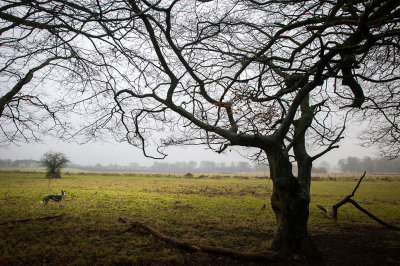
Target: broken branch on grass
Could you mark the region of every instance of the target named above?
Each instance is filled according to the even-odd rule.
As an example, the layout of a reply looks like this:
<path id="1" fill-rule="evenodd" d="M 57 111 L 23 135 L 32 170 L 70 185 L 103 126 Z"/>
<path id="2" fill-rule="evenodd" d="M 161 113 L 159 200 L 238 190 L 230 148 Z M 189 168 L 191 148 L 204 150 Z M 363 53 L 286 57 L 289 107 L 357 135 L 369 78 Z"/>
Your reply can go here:
<path id="1" fill-rule="evenodd" d="M 182 209 L 187 208 L 193 209 L 194 207 L 190 205 L 177 205 L 173 208 L 176 209 L 184 208 Z"/>
<path id="2" fill-rule="evenodd" d="M 138 222 L 131 222 L 122 217 L 121 216 L 118 220 L 131 226 L 131 228 L 139 228 L 144 230 L 162 240 L 177 247 L 187 250 L 192 251 L 198 251 L 206 253 L 235 257 L 256 260 L 271 261 L 275 261 L 279 259 L 278 253 L 271 251 L 267 251 L 260 253 L 253 253 L 237 251 L 232 249 L 226 248 L 217 247 L 201 245 L 192 242 L 179 240 L 165 235 L 161 233 L 152 227 L 144 223 Z"/>
<path id="3" fill-rule="evenodd" d="M 263 204 L 263 205 L 257 214 L 258 215 L 263 211 L 266 209 L 266 204 Z"/>
<path id="4" fill-rule="evenodd" d="M 22 196 L 8 196 L 7 193 L 9 192 L 5 192 L 5 196 L 4 200 L 7 200 L 19 198 Z"/>
<path id="5" fill-rule="evenodd" d="M 29 218 L 17 220 L 8 221 L 6 222 L 0 223 L 0 225 L 10 224 L 11 223 L 15 223 L 26 222 L 36 220 L 46 220 L 58 218 L 62 217 L 65 214 L 57 214 L 55 215 L 43 217 Z"/>
<path id="6" fill-rule="evenodd" d="M 354 200 L 352 198 L 366 174 L 366 172 L 364 172 L 364 173 L 359 180 L 356 186 L 351 194 L 347 196 L 336 204 L 332 206 L 331 210 L 327 210 L 324 206 L 318 205 L 316 206 L 319 208 L 323 211 L 326 217 L 335 220 L 333 221 L 337 221 L 337 215 L 339 207 L 347 203 L 351 203 L 354 206 L 359 210 L 364 213 L 371 218 L 384 226 L 394 230 L 400 230 L 400 228 L 389 224 L 383 221 L 372 214 L 363 208 Z"/>

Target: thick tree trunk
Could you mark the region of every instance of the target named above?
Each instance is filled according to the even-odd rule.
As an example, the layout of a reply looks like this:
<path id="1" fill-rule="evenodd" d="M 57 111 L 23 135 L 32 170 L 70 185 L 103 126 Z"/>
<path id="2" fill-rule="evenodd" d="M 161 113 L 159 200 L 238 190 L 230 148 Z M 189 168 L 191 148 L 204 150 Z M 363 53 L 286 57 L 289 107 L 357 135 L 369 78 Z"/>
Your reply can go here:
<path id="1" fill-rule="evenodd" d="M 273 242 L 272 249 L 279 252 L 283 255 L 297 257 L 318 258 L 320 254 L 314 245 L 309 235 L 307 225 L 309 214 L 309 204 L 310 200 L 309 193 L 309 186 L 305 186 L 292 174 L 292 165 L 281 149 L 267 150 L 268 159 L 270 166 L 271 179 L 273 180 L 273 193 L 271 199 L 271 204 L 276 216 L 277 225 Z"/>

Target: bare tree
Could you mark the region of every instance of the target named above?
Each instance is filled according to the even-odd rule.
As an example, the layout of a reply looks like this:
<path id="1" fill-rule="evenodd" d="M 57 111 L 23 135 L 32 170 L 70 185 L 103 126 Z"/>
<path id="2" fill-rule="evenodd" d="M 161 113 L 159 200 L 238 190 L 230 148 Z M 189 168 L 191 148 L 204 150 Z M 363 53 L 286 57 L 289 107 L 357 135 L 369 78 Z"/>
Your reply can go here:
<path id="1" fill-rule="evenodd" d="M 396 82 L 398 78 L 398 65 L 393 58 L 398 50 L 398 5 L 393 1 L 284 1 L 229 1 L 205 4 L 174 1 L 170 4 L 161 3 L 152 5 L 145 1 L 135 2 L 130 1 L 130 9 L 139 16 L 135 21 L 136 30 L 132 36 L 133 42 L 123 44 L 131 54 L 127 57 L 121 53 L 120 60 L 130 67 L 132 74 L 123 73 L 116 89 L 115 98 L 128 141 L 145 149 L 149 139 L 167 123 L 175 124 L 180 130 L 180 136 L 174 131 L 173 136 L 162 139 L 161 147 L 173 144 L 205 144 L 221 153 L 229 146 L 253 147 L 260 150 L 256 157 L 265 154 L 268 160 L 274 187 L 271 203 L 277 217 L 277 229 L 272 248 L 285 254 L 297 253 L 312 256 L 317 253 L 307 231 L 310 195 L 310 178 L 313 161 L 335 147 L 342 136 L 346 118 L 346 110 L 351 113 L 377 94 L 376 85 Z M 390 70 L 383 73 L 370 71 L 379 66 L 378 55 L 382 53 L 393 62 L 386 65 Z M 307 151 L 307 140 L 326 147 L 312 156 Z M 292 158 L 298 164 L 298 178 L 292 174 Z"/>
<path id="2" fill-rule="evenodd" d="M 61 170 L 67 166 L 70 161 L 69 160 L 65 154 L 58 152 L 46 152 L 42 157 L 40 161 L 41 165 L 45 167 L 46 169 L 46 177 L 49 178 L 61 178 Z"/>
<path id="3" fill-rule="evenodd" d="M 370 100 L 371 105 L 363 110 L 363 119 L 368 122 L 367 129 L 363 130 L 361 137 L 362 145 L 368 147 L 376 147 L 380 150 L 379 154 L 381 157 L 385 157 L 389 159 L 394 159 L 400 157 L 400 130 L 398 118 L 400 115 L 399 111 L 400 93 L 400 87 L 398 83 L 392 82 L 394 83 L 389 86 L 393 88 L 386 90 L 390 93 L 383 95 L 378 92 L 375 98 Z M 378 102 L 379 97 L 382 101 Z"/>
<path id="4" fill-rule="evenodd" d="M 108 35 L 102 32 L 98 34 L 93 22 L 99 14 L 93 13 L 90 8 L 97 4 L 91 3 L 86 7 L 77 5 L 69 1 L 17 1 L 12 0 L 0 2 L 0 79 L 3 85 L 0 91 L 0 146 L 7 146 L 11 143 L 39 141 L 43 135 L 53 133 L 68 139 L 71 127 L 64 118 L 71 115 L 77 102 L 84 100 L 88 101 L 92 95 L 87 93 L 88 83 L 95 86 L 97 76 L 96 71 L 98 61 L 94 60 L 90 61 L 90 50 L 84 48 L 94 41 Z"/>
<path id="5" fill-rule="evenodd" d="M 164 149 L 171 145 L 205 145 L 218 152 L 223 152 L 231 146 L 243 146 L 254 152 L 253 158 L 257 160 L 268 159 L 270 175 L 274 185 L 271 204 L 276 216 L 277 226 L 272 248 L 285 255 L 298 254 L 310 257 L 319 255 L 307 230 L 312 162 L 336 147 L 343 136 L 348 117 L 359 111 L 379 110 L 378 114 L 386 116 L 393 122 L 393 113 L 380 104 L 379 95 L 391 96 L 399 81 L 399 4 L 397 0 L 283 1 L 230 0 L 224 1 L 86 1 L 74 2 L 57 0 L 49 2 L 34 1 L 29 7 L 36 11 L 54 14 L 54 20 L 59 19 L 60 27 L 86 39 L 87 57 L 77 57 L 96 70 L 84 75 L 88 81 L 82 88 L 82 99 L 73 105 L 59 104 L 84 115 L 88 124 L 72 135 L 89 138 L 111 134 L 119 140 L 141 148 L 146 156 L 160 159 L 166 156 Z M 293 176 L 292 163 L 298 165 L 298 177 Z M 46 26 L 54 24 L 52 19 Z"/>

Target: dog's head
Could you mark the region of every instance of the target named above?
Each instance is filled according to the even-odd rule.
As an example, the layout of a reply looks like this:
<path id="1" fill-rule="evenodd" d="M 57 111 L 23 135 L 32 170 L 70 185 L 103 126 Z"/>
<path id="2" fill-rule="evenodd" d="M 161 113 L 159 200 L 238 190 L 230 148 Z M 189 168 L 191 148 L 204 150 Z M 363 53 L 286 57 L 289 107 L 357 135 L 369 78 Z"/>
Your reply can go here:
<path id="1" fill-rule="evenodd" d="M 61 192 L 61 196 L 65 196 L 66 194 L 66 190 L 62 190 Z"/>

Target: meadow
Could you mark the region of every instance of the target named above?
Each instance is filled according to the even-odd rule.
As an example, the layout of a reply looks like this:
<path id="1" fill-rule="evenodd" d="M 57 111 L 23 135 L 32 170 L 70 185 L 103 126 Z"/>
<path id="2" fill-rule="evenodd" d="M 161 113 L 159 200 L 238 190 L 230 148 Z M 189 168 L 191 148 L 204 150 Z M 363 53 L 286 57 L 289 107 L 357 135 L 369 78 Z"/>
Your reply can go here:
<path id="1" fill-rule="evenodd" d="M 0 265 L 22 264 L 41 265 L 112 265 L 116 264 L 155 265 L 179 264 L 190 265 L 235 265 L 252 264 L 256 265 L 261 262 L 243 260 L 182 250 L 160 240 L 140 230 L 127 230 L 129 226 L 119 221 L 119 216 L 131 221 L 142 222 L 152 226 L 164 234 L 178 239 L 189 240 L 205 245 L 226 247 L 244 251 L 259 251 L 270 247 L 275 221 L 269 199 L 272 192 L 272 183 L 269 179 L 257 177 L 221 176 L 197 177 L 150 175 L 85 173 L 65 173 L 61 179 L 46 179 L 42 172 L 0 172 Z M 331 206 L 352 192 L 359 176 L 337 176 L 318 177 L 312 182 L 309 227 L 312 236 L 325 255 L 325 265 L 334 265 L 346 257 L 349 265 L 359 260 L 382 261 L 386 264 L 400 263 L 400 233 L 385 228 L 369 218 L 349 204 L 341 206 L 337 223 L 326 218 L 316 205 Z M 361 206 L 388 223 L 400 226 L 400 178 L 395 176 L 379 176 L 368 176 L 361 184 L 354 198 Z M 40 202 L 46 194 L 60 193 L 63 188 L 68 193 L 59 209 L 53 201 L 43 210 Z M 59 218 L 41 220 L 36 218 L 53 216 L 60 214 Z M 380 254 L 368 254 L 368 248 Z"/>

